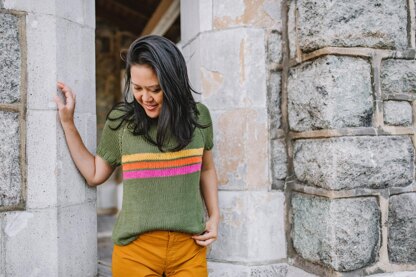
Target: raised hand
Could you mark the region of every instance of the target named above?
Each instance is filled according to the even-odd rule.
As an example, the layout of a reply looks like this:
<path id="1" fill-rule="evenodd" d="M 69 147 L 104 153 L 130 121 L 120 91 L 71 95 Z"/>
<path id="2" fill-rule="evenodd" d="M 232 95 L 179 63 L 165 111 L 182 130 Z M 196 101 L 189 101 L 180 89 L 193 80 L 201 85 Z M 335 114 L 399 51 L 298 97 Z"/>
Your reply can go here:
<path id="1" fill-rule="evenodd" d="M 57 88 L 60 89 L 64 96 L 65 100 L 64 102 L 60 97 L 56 95 L 54 98 L 54 100 L 57 105 L 61 122 L 62 123 L 69 123 L 73 122 L 74 110 L 75 110 L 76 96 L 68 86 L 61 82 L 57 82 Z"/>

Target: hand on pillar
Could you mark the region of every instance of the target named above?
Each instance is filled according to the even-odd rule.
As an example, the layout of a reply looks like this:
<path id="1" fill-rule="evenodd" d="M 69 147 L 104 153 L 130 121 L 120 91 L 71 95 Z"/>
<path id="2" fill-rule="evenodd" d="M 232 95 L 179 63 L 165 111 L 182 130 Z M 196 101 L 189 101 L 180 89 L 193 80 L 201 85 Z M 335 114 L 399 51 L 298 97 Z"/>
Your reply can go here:
<path id="1" fill-rule="evenodd" d="M 57 86 L 62 92 L 65 98 L 65 102 L 58 96 L 54 96 L 54 100 L 57 105 L 61 122 L 62 124 L 67 123 L 72 123 L 74 114 L 76 100 L 76 96 L 75 94 L 68 86 L 61 82 L 57 82 Z"/>

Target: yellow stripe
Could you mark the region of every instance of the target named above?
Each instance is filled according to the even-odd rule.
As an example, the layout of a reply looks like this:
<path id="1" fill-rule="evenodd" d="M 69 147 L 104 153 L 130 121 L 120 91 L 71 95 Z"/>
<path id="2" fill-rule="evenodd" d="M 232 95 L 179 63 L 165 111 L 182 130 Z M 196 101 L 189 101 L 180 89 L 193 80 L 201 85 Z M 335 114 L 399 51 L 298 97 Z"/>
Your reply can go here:
<path id="1" fill-rule="evenodd" d="M 166 160 L 171 160 L 184 157 L 187 157 L 199 155 L 202 156 L 203 152 L 203 148 L 199 148 L 197 149 L 191 149 L 183 150 L 175 152 L 161 153 L 143 153 L 128 155 L 123 155 L 122 158 L 122 162 L 124 163 L 128 162 L 143 161 Z"/>

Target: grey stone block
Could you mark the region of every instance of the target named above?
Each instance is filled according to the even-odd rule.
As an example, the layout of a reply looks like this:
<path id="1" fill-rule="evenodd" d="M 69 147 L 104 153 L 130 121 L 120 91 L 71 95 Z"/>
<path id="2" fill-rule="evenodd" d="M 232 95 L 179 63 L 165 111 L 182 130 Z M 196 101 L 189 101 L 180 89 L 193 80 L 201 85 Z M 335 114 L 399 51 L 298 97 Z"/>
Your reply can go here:
<path id="1" fill-rule="evenodd" d="M 272 158 L 271 162 L 272 170 L 272 175 L 273 181 L 278 180 L 283 180 L 286 178 L 287 174 L 287 159 L 286 146 L 284 140 L 285 139 L 278 139 L 276 140 L 272 140 L 271 143 L 271 152 Z"/>
<path id="2" fill-rule="evenodd" d="M 4 213 L 0 213 L 0 276 L 3 277 L 5 277 L 1 275 L 4 274 L 5 270 L 5 259 L 4 242 L 3 225 L 4 217 Z"/>
<path id="3" fill-rule="evenodd" d="M 380 223 L 380 214 L 376 197 L 366 197 L 343 199 L 331 199 L 298 193 L 294 193 L 292 198 L 293 226 L 291 234 L 295 250 L 300 256 L 309 261 L 331 267 L 337 271 L 349 271 L 361 268 L 369 265 L 376 261 L 379 249 Z"/>
<path id="4" fill-rule="evenodd" d="M 401 271 L 399 272 L 389 273 L 385 273 L 370 275 L 368 276 L 375 277 L 412 277 L 416 276 L 416 271 Z"/>
<path id="5" fill-rule="evenodd" d="M 59 253 L 58 266 L 59 276 L 97 276 L 97 216 L 95 202 L 85 202 L 87 203 L 58 208 L 58 247 Z M 76 247 L 73 246 L 76 242 Z"/>
<path id="6" fill-rule="evenodd" d="M 255 266 L 251 268 L 250 277 L 286 277 L 288 270 L 288 266 L 284 264 L 273 264 L 275 265 Z"/>
<path id="7" fill-rule="evenodd" d="M 401 126 L 408 126 L 412 124 L 412 107 L 410 103 L 409 102 L 401 101 L 385 101 L 384 104 L 384 123 L 388 125 Z"/>
<path id="8" fill-rule="evenodd" d="M 416 62 L 413 60 L 396 60 L 390 59 L 382 61 L 380 79 L 381 77 L 381 87 L 382 93 L 386 95 L 403 94 L 407 94 L 413 96 L 416 91 Z"/>
<path id="9" fill-rule="evenodd" d="M 6 258 L 5 262 L 6 276 L 59 276 L 57 263 L 59 251 L 57 245 L 58 236 L 57 233 L 58 228 L 56 219 L 57 215 L 55 207 L 51 209 L 43 209 L 28 212 L 24 211 L 10 212 L 5 213 L 4 233 Z M 76 248 L 80 243 L 77 241 L 73 241 L 72 246 Z M 70 272 L 67 272 L 66 276 L 71 276 Z M 66 259 L 62 255 L 61 259 Z"/>
<path id="10" fill-rule="evenodd" d="M 280 73 L 276 72 L 270 72 L 268 79 L 267 90 L 267 97 L 268 99 L 267 104 L 270 124 L 270 128 L 271 134 L 276 133 L 277 129 L 281 127 L 281 114 L 280 103 L 281 93 L 280 95 L 281 89 L 281 77 Z"/>
<path id="11" fill-rule="evenodd" d="M 212 262 L 208 262 L 208 272 L 210 277 L 291 277 L 315 277 L 315 275 L 309 274 L 299 269 L 292 267 L 285 263 L 277 264 L 270 264 L 257 266 L 249 265 L 242 265 L 230 263 Z"/>
<path id="12" fill-rule="evenodd" d="M 267 58 L 269 63 L 280 63 L 282 58 L 282 47 L 281 34 L 276 31 L 273 31 L 268 35 L 267 40 Z"/>
<path id="13" fill-rule="evenodd" d="M 394 195 L 390 197 L 389 208 L 389 218 L 388 245 L 389 259 L 394 263 L 416 264 L 416 193 L 412 192 L 413 193 L 406 193 L 398 195 Z"/>
<path id="14" fill-rule="evenodd" d="M 289 123 L 291 130 L 298 131 L 303 131 L 313 129 L 325 129 L 364 126 L 370 126 L 372 113 L 371 80 L 370 74 L 371 70 L 370 64 L 366 60 L 359 58 L 336 56 L 326 56 L 312 62 L 308 62 L 301 65 L 290 70 L 288 82 L 288 99 Z"/>
<path id="15" fill-rule="evenodd" d="M 208 32 L 202 33 L 199 37 L 199 53 L 200 61 L 191 61 L 191 63 L 200 62 L 199 66 L 195 68 L 200 74 L 202 93 L 202 101 L 208 105 L 211 109 L 226 109 L 230 107 L 256 107 L 265 108 L 267 100 L 266 61 L 267 59 L 266 54 L 265 31 L 261 29 L 249 28 L 234 28 L 213 32 Z M 221 40 L 221 44 L 216 43 Z M 235 93 L 237 88 L 239 93 Z"/>
<path id="16" fill-rule="evenodd" d="M 301 181 L 309 184 L 327 189 L 337 190 L 359 188 L 371 188 L 376 189 L 380 188 L 405 186 L 411 183 L 413 179 L 413 173 L 414 151 L 412 143 L 409 137 L 401 136 L 378 136 L 374 137 L 364 136 L 359 137 L 344 137 L 325 139 L 296 140 L 294 147 L 294 166 L 296 177 Z"/>
<path id="17" fill-rule="evenodd" d="M 21 194 L 21 183 L 20 162 L 19 158 L 20 150 L 19 118 L 18 113 L 10 112 L 0 111 L 0 187 L 0 207 L 3 207 L 11 205 L 15 205 L 19 203 Z"/>
<path id="18" fill-rule="evenodd" d="M 14 103 L 20 101 L 20 73 L 21 55 L 19 42 L 18 19 L 15 15 L 4 13 L 0 13 L 0 55 L 0 103 Z"/>
<path id="19" fill-rule="evenodd" d="M 403 49 L 407 48 L 407 25 L 408 19 L 407 14 L 408 4 L 406 0 L 372 0 L 354 1 L 332 0 L 301 0 L 296 2 L 299 13 L 298 22 L 300 46 L 303 51 L 310 51 L 327 46 L 352 47 L 368 47 L 394 49 Z"/>
<path id="20" fill-rule="evenodd" d="M 219 228 L 218 241 L 214 243 L 208 256 L 211 260 L 246 263 L 263 263 L 272 260 L 277 260 L 286 258 L 286 250 L 284 214 L 285 200 L 283 192 L 277 191 L 219 191 L 219 200 L 221 212 L 221 222 Z"/>

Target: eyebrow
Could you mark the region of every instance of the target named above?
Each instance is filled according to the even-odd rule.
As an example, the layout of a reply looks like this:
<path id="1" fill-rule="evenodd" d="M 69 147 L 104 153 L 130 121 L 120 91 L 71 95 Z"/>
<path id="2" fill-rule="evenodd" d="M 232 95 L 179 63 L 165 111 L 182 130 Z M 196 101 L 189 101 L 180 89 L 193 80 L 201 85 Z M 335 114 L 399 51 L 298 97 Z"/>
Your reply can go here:
<path id="1" fill-rule="evenodd" d="M 146 88 L 160 87 L 160 85 L 159 84 L 155 84 L 153 85 L 147 86 L 143 86 Z M 131 84 L 135 86 L 142 87 L 142 86 L 139 85 L 132 82 L 130 82 Z"/>

